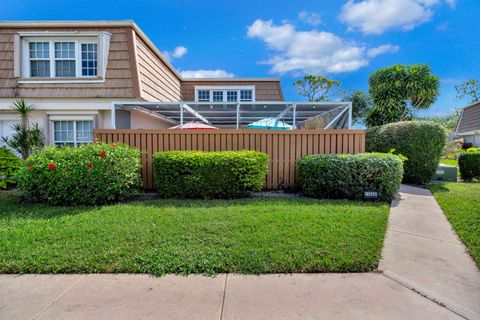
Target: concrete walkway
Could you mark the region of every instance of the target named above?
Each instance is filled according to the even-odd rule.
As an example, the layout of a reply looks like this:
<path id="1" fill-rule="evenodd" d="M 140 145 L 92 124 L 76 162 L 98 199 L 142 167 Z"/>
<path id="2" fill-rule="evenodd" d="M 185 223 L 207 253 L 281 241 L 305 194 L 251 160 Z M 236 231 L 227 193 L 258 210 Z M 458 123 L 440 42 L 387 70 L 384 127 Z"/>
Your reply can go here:
<path id="1" fill-rule="evenodd" d="M 221 275 L 214 277 L 192 276 L 187 277 L 171 276 L 156 278 L 146 275 L 97 275 L 0 275 L 0 319 L 176 319 L 397 319 L 479 319 L 480 297 L 480 274 L 456 236 L 430 193 L 426 190 L 402 186 L 399 200 L 393 202 L 383 256 L 380 266 L 382 273 L 265 275 L 261 276 Z"/>
<path id="2" fill-rule="evenodd" d="M 429 190 L 402 185 L 400 191 L 400 198 L 393 201 L 390 213 L 388 229 L 379 269 L 384 275 L 397 282 L 402 284 L 443 305 L 447 308 L 468 319 L 480 319 L 480 272 L 453 230 L 446 217 Z"/>

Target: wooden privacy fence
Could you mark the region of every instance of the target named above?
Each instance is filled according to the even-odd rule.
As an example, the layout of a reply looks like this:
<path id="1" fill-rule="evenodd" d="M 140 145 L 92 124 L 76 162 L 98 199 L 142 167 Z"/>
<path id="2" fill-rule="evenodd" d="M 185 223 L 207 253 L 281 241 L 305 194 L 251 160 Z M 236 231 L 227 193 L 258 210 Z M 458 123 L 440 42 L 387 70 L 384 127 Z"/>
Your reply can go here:
<path id="1" fill-rule="evenodd" d="M 365 144 L 365 130 L 291 130 L 285 131 L 255 130 L 145 130 L 131 129 L 127 130 L 103 129 L 95 129 L 94 134 L 96 139 L 108 143 L 123 142 L 133 147 L 140 148 L 142 152 L 142 176 L 144 188 L 149 189 L 154 188 L 152 165 L 152 157 L 155 152 L 173 150 L 193 150 L 214 151 L 237 150 L 255 150 L 266 153 L 270 156 L 269 172 L 266 178 L 265 187 L 270 190 L 282 188 L 295 188 L 297 183 L 296 170 L 296 161 L 307 154 L 316 154 L 355 153 L 364 152 Z"/>

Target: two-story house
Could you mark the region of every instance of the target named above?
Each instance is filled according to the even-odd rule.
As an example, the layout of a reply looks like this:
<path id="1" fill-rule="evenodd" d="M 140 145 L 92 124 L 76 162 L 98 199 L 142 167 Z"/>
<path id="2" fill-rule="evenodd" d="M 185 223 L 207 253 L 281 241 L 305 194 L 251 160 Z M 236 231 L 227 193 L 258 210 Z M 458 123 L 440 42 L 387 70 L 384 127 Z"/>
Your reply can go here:
<path id="1" fill-rule="evenodd" d="M 112 101 L 243 101 L 284 101 L 279 79 L 184 79 L 133 21 L 59 21 L 55 22 L 0 22 L 0 136 L 10 136 L 12 124 L 20 120 L 10 107 L 15 100 L 24 99 L 35 107 L 31 121 L 39 124 L 45 135 L 46 144 L 64 144 L 73 145 L 93 141 L 93 128 L 111 128 Z M 172 125 L 143 111 L 129 110 L 118 116 L 123 128 L 162 129 Z"/>

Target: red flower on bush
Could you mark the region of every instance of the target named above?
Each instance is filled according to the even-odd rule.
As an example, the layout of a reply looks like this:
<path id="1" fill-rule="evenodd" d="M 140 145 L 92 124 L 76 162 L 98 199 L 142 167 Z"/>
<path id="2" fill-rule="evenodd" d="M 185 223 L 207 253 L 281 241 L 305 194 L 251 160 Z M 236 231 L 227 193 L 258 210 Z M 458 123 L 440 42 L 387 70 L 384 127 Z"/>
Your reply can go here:
<path id="1" fill-rule="evenodd" d="M 112 148 L 115 148 L 116 144 L 111 144 Z"/>
<path id="2" fill-rule="evenodd" d="M 57 166 L 53 163 L 50 163 L 48 166 L 49 169 L 55 169 L 56 167 Z"/>
<path id="3" fill-rule="evenodd" d="M 88 169 L 92 169 L 93 168 L 93 164 L 91 163 L 90 163 L 87 165 Z"/>
<path id="4" fill-rule="evenodd" d="M 101 151 L 100 153 L 100 157 L 102 157 L 102 158 L 106 156 L 106 152 L 105 151 Z"/>
<path id="5" fill-rule="evenodd" d="M 28 165 L 28 166 L 26 167 L 30 169 L 34 167 L 32 165 Z"/>

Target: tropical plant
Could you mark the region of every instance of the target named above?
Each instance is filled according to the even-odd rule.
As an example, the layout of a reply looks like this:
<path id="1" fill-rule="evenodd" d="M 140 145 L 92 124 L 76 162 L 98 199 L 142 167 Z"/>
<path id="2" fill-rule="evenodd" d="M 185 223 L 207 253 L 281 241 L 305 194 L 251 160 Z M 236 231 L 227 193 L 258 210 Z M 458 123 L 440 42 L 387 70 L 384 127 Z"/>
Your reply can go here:
<path id="1" fill-rule="evenodd" d="M 0 188 L 6 188 L 16 183 L 15 175 L 21 164 L 21 160 L 13 154 L 11 150 L 6 148 L 0 147 Z"/>
<path id="2" fill-rule="evenodd" d="M 336 80 L 332 80 L 322 76 L 307 75 L 302 79 L 297 80 L 293 85 L 297 91 L 300 95 L 305 97 L 311 102 L 315 102 L 328 101 L 331 93 L 332 88 L 340 86 L 340 82 Z"/>
<path id="3" fill-rule="evenodd" d="M 17 176 L 17 182 L 25 197 L 32 201 L 58 205 L 78 205 L 83 204 L 94 205 L 120 201 L 129 196 L 138 189 L 141 183 L 140 174 L 141 165 L 140 158 L 140 151 L 125 144 L 90 143 L 78 147 L 66 148 L 61 148 L 50 146 L 34 152 L 19 170 Z"/>
<path id="4" fill-rule="evenodd" d="M 469 103 L 473 103 L 478 102 L 480 101 L 480 81 L 475 79 L 470 79 L 457 86 L 456 84 L 455 88 L 457 93 L 457 99 L 461 100 L 465 97 L 469 97 Z"/>
<path id="5" fill-rule="evenodd" d="M 431 70 L 429 66 L 424 64 L 414 65 L 396 65 L 378 70 L 370 75 L 369 80 L 369 90 L 373 103 L 373 107 L 368 113 L 366 123 L 369 127 L 379 125 L 400 121 L 413 119 L 413 110 L 429 108 L 436 100 L 439 93 L 439 78 L 431 74 Z"/>
<path id="6" fill-rule="evenodd" d="M 23 160 L 27 159 L 33 150 L 43 146 L 43 133 L 39 128 L 37 123 L 33 123 L 30 127 L 29 114 L 35 109 L 33 105 L 29 105 L 22 99 L 14 102 L 11 108 L 13 110 L 20 115 L 21 122 L 13 125 L 13 134 L 11 138 L 1 137 L 7 146 L 22 155 Z"/>
<path id="7" fill-rule="evenodd" d="M 403 172 L 403 158 L 397 155 L 381 153 L 364 153 L 354 155 L 344 154 L 308 155 L 297 161 L 298 172 L 300 183 L 300 187 L 303 194 L 310 197 L 327 198 L 342 198 L 358 200 L 364 199 L 364 191 L 377 191 L 380 200 L 388 201 L 392 200 L 401 183 Z"/>
<path id="8" fill-rule="evenodd" d="M 422 184 L 429 182 L 439 163 L 443 149 L 446 143 L 446 135 L 444 129 L 439 125 L 435 123 L 426 121 L 404 121 L 370 128 L 367 130 L 365 148 L 367 152 L 388 152 L 393 148 L 400 154 L 404 156 L 408 159 L 404 164 L 404 176 L 403 181 L 407 183 Z"/>
<path id="9" fill-rule="evenodd" d="M 206 199 L 217 198 L 237 198 L 246 196 L 255 191 L 259 191 L 263 186 L 268 169 L 269 158 L 267 154 L 251 150 L 236 151 L 205 152 L 201 151 L 178 151 L 156 152 L 153 157 L 153 169 L 156 187 L 161 196 L 167 198 L 173 197 L 178 198 L 202 198 Z"/>
<path id="10" fill-rule="evenodd" d="M 372 106 L 372 102 L 368 94 L 360 90 L 352 90 L 349 92 L 344 94 L 341 101 L 348 102 L 352 102 L 352 120 L 354 123 L 358 123 L 362 121 L 367 115 Z"/>

